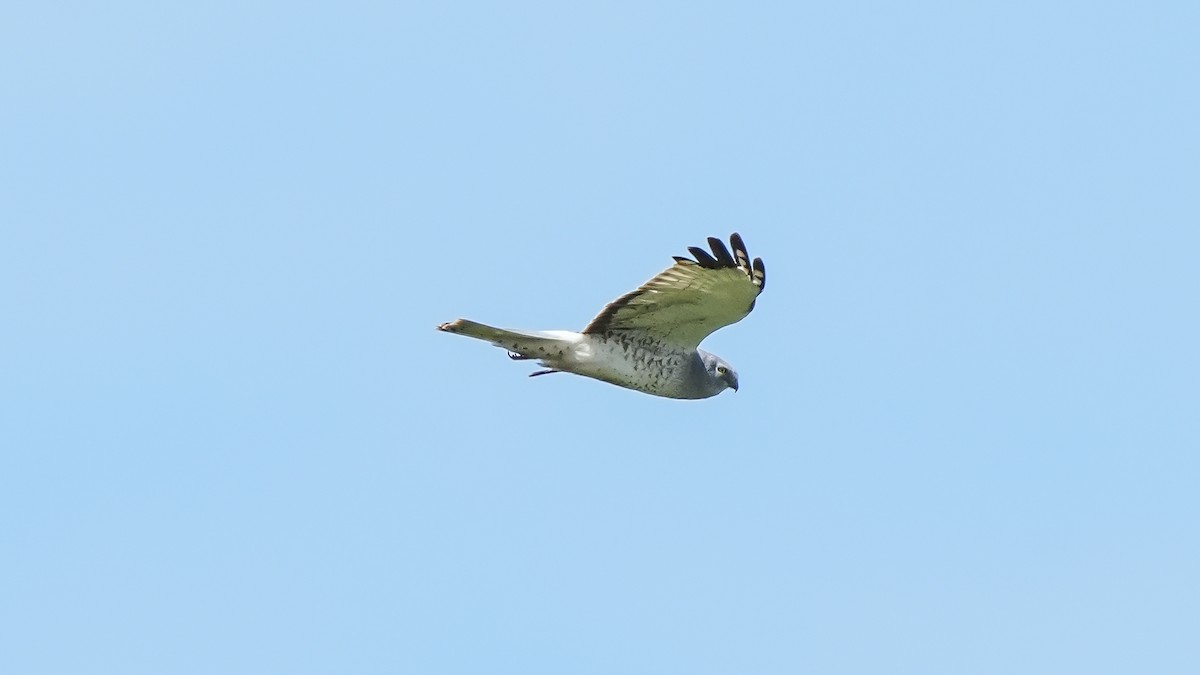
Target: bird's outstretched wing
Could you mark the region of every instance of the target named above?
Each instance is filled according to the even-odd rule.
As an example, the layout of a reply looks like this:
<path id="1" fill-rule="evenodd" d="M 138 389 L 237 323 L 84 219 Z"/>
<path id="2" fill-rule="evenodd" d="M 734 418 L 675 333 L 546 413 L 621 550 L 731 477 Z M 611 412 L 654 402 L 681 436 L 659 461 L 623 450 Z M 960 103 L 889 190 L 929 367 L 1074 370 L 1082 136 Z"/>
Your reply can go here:
<path id="1" fill-rule="evenodd" d="M 585 335 L 617 332 L 642 332 L 660 341 L 673 343 L 685 348 L 695 348 L 706 337 L 719 328 L 739 321 L 753 309 L 757 297 L 765 287 L 765 270 L 761 257 L 750 261 L 741 237 L 735 232 L 730 239 L 732 253 L 719 238 L 708 237 L 712 254 L 699 247 L 688 247 L 695 260 L 676 256 L 674 265 L 660 273 L 635 290 L 609 303 L 584 330 Z"/>

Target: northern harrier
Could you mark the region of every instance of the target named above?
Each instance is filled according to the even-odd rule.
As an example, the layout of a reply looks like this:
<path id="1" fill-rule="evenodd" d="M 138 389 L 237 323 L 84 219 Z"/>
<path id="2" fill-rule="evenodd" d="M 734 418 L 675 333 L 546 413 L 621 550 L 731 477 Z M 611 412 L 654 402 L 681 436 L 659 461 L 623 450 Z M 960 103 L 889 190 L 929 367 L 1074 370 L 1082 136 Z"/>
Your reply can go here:
<path id="1" fill-rule="evenodd" d="M 658 396 L 685 399 L 699 399 L 714 396 L 727 388 L 738 389 L 738 375 L 726 361 L 697 347 L 713 331 L 739 321 L 752 310 L 765 285 L 765 268 L 760 257 L 750 261 L 741 237 L 735 232 L 730 239 L 732 253 L 719 238 L 707 238 L 713 254 L 699 247 L 688 247 L 695 260 L 676 256 L 674 264 L 639 287 L 608 304 L 582 331 L 519 331 L 496 328 L 461 318 L 438 326 L 439 330 L 484 340 L 509 351 L 509 357 L 519 360 L 537 359 L 544 368 L 530 376 L 559 372 L 570 372 Z"/>

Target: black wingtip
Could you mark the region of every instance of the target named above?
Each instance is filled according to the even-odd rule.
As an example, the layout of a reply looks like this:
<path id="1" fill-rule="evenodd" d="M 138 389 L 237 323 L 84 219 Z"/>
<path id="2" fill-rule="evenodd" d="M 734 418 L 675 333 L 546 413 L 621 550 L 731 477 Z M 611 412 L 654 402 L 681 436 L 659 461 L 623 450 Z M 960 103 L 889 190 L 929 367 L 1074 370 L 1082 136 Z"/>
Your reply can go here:
<path id="1" fill-rule="evenodd" d="M 688 248 L 689 252 L 695 257 L 697 262 L 703 267 L 709 269 L 716 269 L 720 267 L 718 261 L 706 251 L 699 247 L 693 246 Z"/>
<path id="2" fill-rule="evenodd" d="M 745 244 L 739 233 L 735 232 L 730 236 L 730 241 L 737 266 L 749 269 L 750 261 Z"/>
<path id="3" fill-rule="evenodd" d="M 737 263 L 722 240 L 715 237 L 708 237 L 707 241 L 714 254 L 715 258 L 722 266 L 729 267 L 736 267 Z"/>
<path id="4" fill-rule="evenodd" d="M 682 264 L 696 264 L 707 269 L 737 268 L 745 272 L 752 282 L 758 287 L 760 293 L 765 287 L 765 269 L 761 258 L 755 258 L 751 263 L 744 241 L 739 233 L 735 232 L 730 235 L 730 247 L 726 247 L 723 241 L 715 237 L 708 237 L 707 241 L 712 250 L 712 254 L 699 247 L 688 247 L 689 252 L 695 257 L 695 261 L 675 255 L 674 260 Z"/>

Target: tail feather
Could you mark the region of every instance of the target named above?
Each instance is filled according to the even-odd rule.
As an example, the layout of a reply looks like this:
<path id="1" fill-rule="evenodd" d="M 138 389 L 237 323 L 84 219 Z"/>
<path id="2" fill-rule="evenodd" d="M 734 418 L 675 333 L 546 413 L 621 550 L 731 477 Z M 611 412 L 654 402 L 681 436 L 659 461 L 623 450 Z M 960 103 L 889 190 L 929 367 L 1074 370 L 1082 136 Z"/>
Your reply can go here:
<path id="1" fill-rule="evenodd" d="M 465 319 L 459 319 L 438 326 L 438 330 L 483 340 L 508 351 L 511 358 L 520 360 L 529 359 L 555 359 L 564 355 L 572 343 L 565 335 L 546 332 L 518 331 L 498 328 Z"/>

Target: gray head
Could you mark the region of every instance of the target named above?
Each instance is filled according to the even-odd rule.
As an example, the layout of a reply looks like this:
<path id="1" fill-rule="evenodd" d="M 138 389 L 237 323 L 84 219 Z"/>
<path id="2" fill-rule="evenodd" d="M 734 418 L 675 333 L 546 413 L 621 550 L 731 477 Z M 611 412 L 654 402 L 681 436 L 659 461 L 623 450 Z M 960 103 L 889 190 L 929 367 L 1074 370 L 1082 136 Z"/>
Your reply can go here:
<path id="1" fill-rule="evenodd" d="M 697 350 L 702 359 L 709 379 L 709 384 L 715 389 L 714 393 L 718 393 L 727 387 L 732 389 L 736 392 L 738 388 L 738 377 L 735 370 L 725 361 L 719 357 L 701 350 Z"/>

